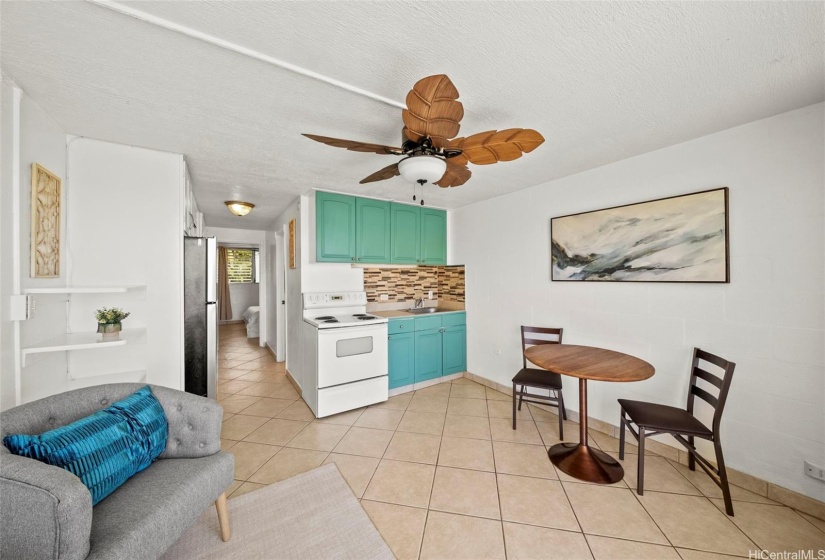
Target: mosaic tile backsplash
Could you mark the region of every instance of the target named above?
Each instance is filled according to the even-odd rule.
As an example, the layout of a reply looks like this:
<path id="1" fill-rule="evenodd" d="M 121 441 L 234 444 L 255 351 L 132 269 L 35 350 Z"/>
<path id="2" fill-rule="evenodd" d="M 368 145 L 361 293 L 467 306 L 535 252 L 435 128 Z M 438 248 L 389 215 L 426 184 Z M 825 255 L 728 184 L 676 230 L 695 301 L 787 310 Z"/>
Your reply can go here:
<path id="1" fill-rule="evenodd" d="M 423 266 L 407 268 L 387 267 L 364 268 L 364 284 L 368 302 L 372 303 L 381 302 L 411 302 L 418 297 L 427 297 L 429 291 L 433 291 L 433 298 L 442 301 L 465 302 L 465 268 L 462 264 L 458 266 Z M 379 299 L 382 294 L 389 296 L 387 300 Z"/>

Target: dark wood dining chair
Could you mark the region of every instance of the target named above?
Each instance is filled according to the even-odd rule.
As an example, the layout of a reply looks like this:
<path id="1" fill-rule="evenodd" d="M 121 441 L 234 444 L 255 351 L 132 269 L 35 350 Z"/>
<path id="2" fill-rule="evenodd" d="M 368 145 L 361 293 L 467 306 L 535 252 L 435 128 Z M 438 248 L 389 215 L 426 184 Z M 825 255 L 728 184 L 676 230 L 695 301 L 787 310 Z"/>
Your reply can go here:
<path id="1" fill-rule="evenodd" d="M 697 461 L 702 468 L 723 491 L 726 512 L 730 517 L 734 515 L 728 480 L 722 451 L 720 435 L 720 422 L 736 364 L 698 348 L 694 348 L 686 409 L 639 401 L 618 399 L 621 409 L 619 458 L 624 460 L 625 428 L 637 439 L 639 447 L 637 493 L 643 496 L 645 438 L 660 433 L 669 433 L 689 452 L 689 468 L 694 471 Z M 714 408 L 712 428 L 708 428 L 694 416 L 694 403 L 697 396 Z M 711 441 L 715 449 L 717 467 L 698 453 L 694 444 L 695 437 Z M 722 378 L 700 367 L 700 360 L 718 367 L 722 372 Z M 707 390 L 699 386 L 699 380 L 706 382 Z M 631 425 L 637 425 L 638 433 Z"/>
<path id="2" fill-rule="evenodd" d="M 512 378 L 513 388 L 513 430 L 516 430 L 516 421 L 517 409 L 521 410 L 523 402 L 556 406 L 559 410 L 559 438 L 563 441 L 563 421 L 567 419 L 562 392 L 562 380 L 560 374 L 536 367 L 528 367 L 527 360 L 524 351 L 530 346 L 545 344 L 562 344 L 563 328 L 550 328 L 521 326 L 523 368 Z M 531 393 L 526 393 L 526 387 L 548 391 L 548 396 Z M 527 337 L 532 334 L 550 335 L 550 339 Z M 520 393 L 517 389 L 520 384 Z"/>

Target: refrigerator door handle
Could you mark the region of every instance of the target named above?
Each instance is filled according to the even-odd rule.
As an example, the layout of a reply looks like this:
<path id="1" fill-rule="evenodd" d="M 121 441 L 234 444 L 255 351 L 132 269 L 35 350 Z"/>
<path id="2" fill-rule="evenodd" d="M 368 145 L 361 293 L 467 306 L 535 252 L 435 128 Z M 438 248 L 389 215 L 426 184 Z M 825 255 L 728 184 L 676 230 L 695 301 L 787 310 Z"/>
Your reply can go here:
<path id="1" fill-rule="evenodd" d="M 206 299 L 208 303 L 217 302 L 217 254 L 216 237 L 206 238 L 206 280 L 207 284 L 206 289 Z"/>

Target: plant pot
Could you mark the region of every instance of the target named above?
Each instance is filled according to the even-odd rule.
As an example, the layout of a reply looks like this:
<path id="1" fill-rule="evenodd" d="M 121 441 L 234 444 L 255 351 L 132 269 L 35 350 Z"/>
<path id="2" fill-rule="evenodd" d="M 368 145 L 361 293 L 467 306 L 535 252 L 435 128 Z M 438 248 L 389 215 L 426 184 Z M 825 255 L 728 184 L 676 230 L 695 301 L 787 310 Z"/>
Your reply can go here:
<path id="1" fill-rule="evenodd" d="M 102 334 L 102 341 L 110 341 L 119 340 L 120 336 L 120 332 L 122 329 L 122 323 L 116 323 L 98 324 L 98 328 L 97 332 Z"/>

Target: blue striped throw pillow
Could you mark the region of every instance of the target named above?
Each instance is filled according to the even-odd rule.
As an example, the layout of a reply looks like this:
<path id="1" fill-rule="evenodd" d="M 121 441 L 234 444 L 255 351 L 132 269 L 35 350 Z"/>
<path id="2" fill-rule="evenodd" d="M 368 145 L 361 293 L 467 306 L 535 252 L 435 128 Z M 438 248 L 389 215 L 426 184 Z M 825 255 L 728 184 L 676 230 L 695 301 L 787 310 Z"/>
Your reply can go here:
<path id="1" fill-rule="evenodd" d="M 93 505 L 97 504 L 135 474 L 148 467 L 165 449 L 168 432 L 167 420 L 160 404 L 152 393 L 148 385 L 124 399 L 116 402 L 109 407 L 70 424 L 38 435 L 8 435 L 3 440 L 3 444 L 13 453 L 63 468 L 76 475 L 91 492 Z"/>

